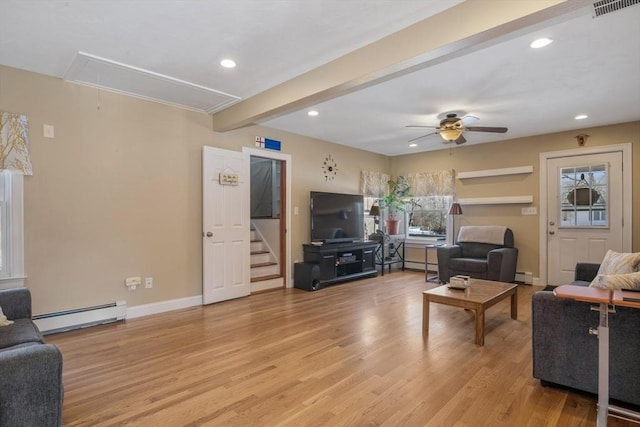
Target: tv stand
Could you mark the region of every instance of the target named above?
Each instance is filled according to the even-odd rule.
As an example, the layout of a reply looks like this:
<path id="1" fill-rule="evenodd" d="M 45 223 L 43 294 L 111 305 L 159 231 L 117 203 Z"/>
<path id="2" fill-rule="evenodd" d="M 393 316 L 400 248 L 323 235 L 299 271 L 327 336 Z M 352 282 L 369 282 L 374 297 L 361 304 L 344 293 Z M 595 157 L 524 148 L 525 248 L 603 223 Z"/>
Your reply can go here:
<path id="1" fill-rule="evenodd" d="M 375 251 L 377 243 L 373 241 L 365 241 L 363 242 L 338 243 L 325 244 L 321 245 L 307 244 L 303 244 L 303 262 L 311 264 L 315 264 L 319 266 L 319 276 L 318 281 L 320 287 L 339 282 L 351 280 L 362 277 L 371 276 L 376 276 L 377 272 L 375 266 Z"/>

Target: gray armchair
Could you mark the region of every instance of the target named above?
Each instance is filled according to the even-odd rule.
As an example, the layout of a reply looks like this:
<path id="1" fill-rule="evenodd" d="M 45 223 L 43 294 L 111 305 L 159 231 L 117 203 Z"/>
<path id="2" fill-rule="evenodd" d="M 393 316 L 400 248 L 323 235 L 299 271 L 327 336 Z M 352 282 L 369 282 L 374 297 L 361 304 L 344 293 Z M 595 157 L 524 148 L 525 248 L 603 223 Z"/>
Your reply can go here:
<path id="1" fill-rule="evenodd" d="M 448 283 L 451 276 L 460 275 L 467 275 L 474 278 L 506 282 L 513 282 L 515 279 L 518 251 L 514 246 L 514 239 L 512 230 L 506 227 L 496 226 L 462 226 L 459 232 L 456 244 L 438 247 L 437 251 L 439 279 L 443 283 Z"/>

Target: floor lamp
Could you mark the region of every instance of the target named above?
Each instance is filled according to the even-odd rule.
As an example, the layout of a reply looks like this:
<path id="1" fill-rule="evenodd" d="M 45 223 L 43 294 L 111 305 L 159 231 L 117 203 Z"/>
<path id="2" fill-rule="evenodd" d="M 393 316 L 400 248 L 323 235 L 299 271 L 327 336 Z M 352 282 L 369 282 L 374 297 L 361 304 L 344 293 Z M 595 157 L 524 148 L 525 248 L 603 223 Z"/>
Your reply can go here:
<path id="1" fill-rule="evenodd" d="M 453 225 L 452 234 L 452 243 L 455 243 L 456 236 L 455 231 L 456 233 L 455 224 L 455 216 L 464 214 L 461 208 L 461 205 L 457 202 L 453 202 L 449 210 L 449 215 L 452 215 L 452 227 Z"/>

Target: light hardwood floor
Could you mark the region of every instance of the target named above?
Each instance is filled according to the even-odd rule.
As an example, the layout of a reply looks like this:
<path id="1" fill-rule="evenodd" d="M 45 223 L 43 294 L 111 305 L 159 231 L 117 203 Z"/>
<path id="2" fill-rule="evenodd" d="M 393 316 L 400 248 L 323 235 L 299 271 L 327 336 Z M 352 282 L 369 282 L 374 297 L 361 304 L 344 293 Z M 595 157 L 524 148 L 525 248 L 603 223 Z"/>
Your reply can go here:
<path id="1" fill-rule="evenodd" d="M 595 397 L 542 386 L 532 377 L 530 303 L 532 292 L 541 288 L 519 285 L 518 321 L 511 319 L 508 299 L 487 310 L 485 347 L 474 345 L 474 313 L 438 304 L 432 304 L 430 335 L 422 339 L 422 291 L 436 285 L 424 282 L 424 273 L 399 271 L 379 277 L 335 285 L 312 293 L 294 289 L 272 291 L 222 303 L 182 310 L 47 337 L 47 341 L 59 345 L 64 357 L 64 426 L 102 426 L 125 425 L 148 426 L 502 426 L 594 426 L 596 418 Z M 632 424 L 610 419 L 609 426 L 627 426 Z"/>

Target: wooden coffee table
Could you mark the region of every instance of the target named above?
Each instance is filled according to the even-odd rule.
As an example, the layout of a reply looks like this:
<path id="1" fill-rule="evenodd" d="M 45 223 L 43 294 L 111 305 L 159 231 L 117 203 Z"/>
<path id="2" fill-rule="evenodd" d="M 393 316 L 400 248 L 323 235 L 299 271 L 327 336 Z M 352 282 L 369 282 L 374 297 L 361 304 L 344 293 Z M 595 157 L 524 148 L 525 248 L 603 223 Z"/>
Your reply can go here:
<path id="1" fill-rule="evenodd" d="M 467 309 L 475 311 L 475 341 L 477 345 L 484 346 L 484 338 L 485 310 L 508 297 L 511 297 L 511 317 L 517 320 L 517 285 L 508 283 L 477 279 L 470 279 L 468 288 L 464 290 L 452 289 L 445 285 L 429 290 L 423 292 L 423 335 L 428 335 L 429 325 L 429 308 L 430 302 L 438 303 Z"/>

